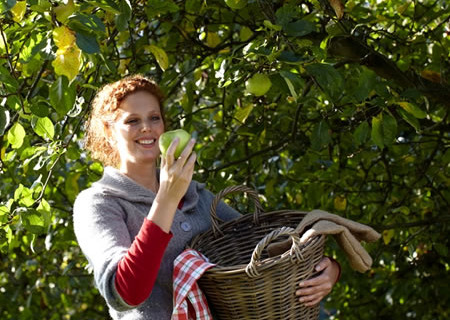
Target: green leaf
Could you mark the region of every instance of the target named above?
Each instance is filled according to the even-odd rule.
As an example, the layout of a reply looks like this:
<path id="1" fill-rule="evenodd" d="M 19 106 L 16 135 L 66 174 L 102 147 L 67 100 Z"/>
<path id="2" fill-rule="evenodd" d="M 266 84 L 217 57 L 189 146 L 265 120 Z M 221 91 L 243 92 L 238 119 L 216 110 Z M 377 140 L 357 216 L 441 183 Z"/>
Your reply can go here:
<path id="1" fill-rule="evenodd" d="M 358 78 L 358 84 L 354 90 L 353 94 L 357 100 L 361 102 L 367 99 L 368 98 L 371 91 L 374 90 L 374 86 L 376 82 L 376 74 L 372 71 L 366 68 L 363 68 Z"/>
<path id="2" fill-rule="evenodd" d="M 372 123 L 371 138 L 374 143 L 381 149 L 385 148 L 384 147 L 384 143 L 382 127 L 382 115 L 380 112 L 379 116 L 375 117 L 372 118 Z"/>
<path id="3" fill-rule="evenodd" d="M 383 126 L 384 143 L 386 146 L 390 146 L 395 140 L 397 136 L 397 123 L 396 119 L 392 116 L 387 113 L 383 115 L 383 121 L 382 128 Z"/>
<path id="4" fill-rule="evenodd" d="M 245 106 L 238 109 L 237 110 L 235 113 L 234 117 L 241 123 L 245 123 L 246 120 L 250 114 L 254 107 L 254 105 L 253 104 L 249 104 Z"/>
<path id="5" fill-rule="evenodd" d="M 2 107 L 0 107 L 0 136 L 4 136 L 3 135 L 6 129 L 9 124 L 10 120 L 9 111 L 6 109 Z"/>
<path id="6" fill-rule="evenodd" d="M 8 90 L 6 91 L 11 93 L 16 92 L 19 86 L 17 80 L 12 77 L 9 70 L 0 65 L 0 83 Z"/>
<path id="7" fill-rule="evenodd" d="M 316 26 L 312 23 L 308 21 L 304 20 L 300 20 L 286 24 L 283 28 L 286 33 L 288 36 L 297 37 L 301 37 L 309 34 L 316 31 Z"/>
<path id="8" fill-rule="evenodd" d="M 66 176 L 65 183 L 65 191 L 68 198 L 72 203 L 75 199 L 79 192 L 79 188 L 78 181 L 80 177 L 80 173 L 76 173 L 72 172 Z"/>
<path id="9" fill-rule="evenodd" d="M 263 22 L 264 26 L 265 26 L 269 29 L 276 31 L 280 31 L 282 30 L 282 26 L 278 25 L 276 25 L 272 24 L 269 20 L 264 20 Z"/>
<path id="10" fill-rule="evenodd" d="M 43 211 L 39 211 L 31 208 L 27 208 L 27 209 L 21 212 L 21 217 L 22 223 L 25 229 L 30 232 L 34 234 L 43 234 L 47 232 L 49 219 L 48 216 L 49 214 Z"/>
<path id="11" fill-rule="evenodd" d="M 300 92 L 303 88 L 305 84 L 304 83 L 303 79 L 297 74 L 291 72 L 289 71 L 284 70 L 280 71 L 280 73 L 281 77 L 282 76 L 286 83 L 292 96 L 296 99 L 298 98 L 298 92 Z"/>
<path id="12" fill-rule="evenodd" d="M 385 114 L 380 113 L 377 117 L 372 117 L 372 127 L 371 136 L 372 140 L 376 145 L 382 149 L 385 146 L 390 146 L 394 141 L 396 137 L 397 133 L 397 123 L 394 117 L 389 114 L 385 113 Z"/>
<path id="13" fill-rule="evenodd" d="M 54 126 L 51 120 L 47 117 L 42 117 L 44 118 L 38 117 L 34 117 L 32 122 L 32 126 L 36 134 L 37 134 L 43 138 L 52 140 L 54 136 Z"/>
<path id="14" fill-rule="evenodd" d="M 149 51 L 152 53 L 161 69 L 164 71 L 169 67 L 169 59 L 165 51 L 161 48 L 155 45 L 149 45 L 144 47 Z"/>
<path id="15" fill-rule="evenodd" d="M 293 64 L 299 64 L 310 59 L 311 58 L 307 58 L 304 56 L 291 51 L 283 51 L 277 56 L 277 60 L 283 62 Z"/>
<path id="16" fill-rule="evenodd" d="M 402 109 L 398 109 L 397 111 L 405 121 L 409 123 L 416 131 L 417 132 L 421 132 L 419 120 L 410 113 Z"/>
<path id="17" fill-rule="evenodd" d="M 72 108 L 75 102 L 76 96 L 75 86 L 69 86 L 68 80 L 65 76 L 60 76 L 57 80 L 53 82 L 52 86 L 50 88 L 49 99 L 50 97 L 50 102 L 54 109 L 61 115 L 66 115 Z"/>
<path id="18" fill-rule="evenodd" d="M 342 95 L 344 88 L 344 81 L 340 73 L 332 66 L 328 64 L 317 63 L 308 65 L 305 68 L 310 75 L 314 78 L 321 88 L 332 100 L 336 100 Z"/>
<path id="19" fill-rule="evenodd" d="M 427 114 L 423 110 L 419 108 L 416 104 L 404 101 L 405 102 L 399 102 L 398 104 L 406 111 L 411 114 L 418 119 L 422 119 L 426 118 Z"/>
<path id="20" fill-rule="evenodd" d="M 1 224 L 5 223 L 8 219 L 8 215 L 10 214 L 10 210 L 5 206 L 0 206 L 0 224 Z"/>
<path id="21" fill-rule="evenodd" d="M 8 0 L 4 1 L 0 1 L 0 13 L 6 12 L 7 11 L 14 7 L 16 3 L 16 0 Z"/>
<path id="22" fill-rule="evenodd" d="M 147 3 L 146 13 L 148 18 L 152 19 L 161 15 L 164 15 L 168 13 L 174 13 L 179 11 L 179 7 L 175 4 L 173 0 L 149 0 Z"/>
<path id="23" fill-rule="evenodd" d="M 33 193 L 30 189 L 25 187 L 21 184 L 19 184 L 14 193 L 14 200 L 20 204 L 21 205 L 28 207 L 33 205 L 34 204 Z"/>
<path id="24" fill-rule="evenodd" d="M 353 134 L 353 137 L 357 145 L 359 146 L 365 143 L 369 137 L 370 133 L 370 128 L 368 122 L 364 121 L 357 127 Z"/>
<path id="25" fill-rule="evenodd" d="M 119 2 L 119 5 L 121 13 L 115 17 L 115 22 L 118 30 L 121 31 L 126 31 L 128 27 L 128 21 L 130 21 L 131 17 L 131 5 L 129 1 L 130 0 L 123 0 Z"/>
<path id="26" fill-rule="evenodd" d="M 8 132 L 7 139 L 13 149 L 17 149 L 21 147 L 24 141 L 25 135 L 26 135 L 25 131 L 23 127 L 20 123 L 16 122 L 10 129 Z"/>
<path id="27" fill-rule="evenodd" d="M 76 34 L 76 43 L 79 48 L 86 53 L 91 54 L 100 52 L 100 47 L 97 41 L 96 37 L 94 33 L 89 33 L 82 31 L 77 31 Z"/>
<path id="28" fill-rule="evenodd" d="M 120 9 L 117 5 L 113 0 L 99 0 L 95 1 L 88 1 L 88 3 L 89 3 L 95 7 L 98 7 L 108 12 L 115 14 L 121 14 Z"/>
<path id="29" fill-rule="evenodd" d="M 315 125 L 312 131 L 311 140 L 312 148 L 316 150 L 319 150 L 324 146 L 331 142 L 330 128 L 329 127 L 325 120 L 321 121 Z"/>
<path id="30" fill-rule="evenodd" d="M 447 257 L 448 255 L 448 248 L 444 245 L 441 243 L 434 243 L 433 245 L 434 249 L 438 252 L 439 255 L 443 257 Z"/>
<path id="31" fill-rule="evenodd" d="M 68 27 L 72 30 L 78 32 L 86 32 L 84 33 L 98 32 L 105 33 L 106 28 L 102 20 L 95 15 L 89 15 L 81 13 L 74 13 L 69 19 L 68 23 Z"/>

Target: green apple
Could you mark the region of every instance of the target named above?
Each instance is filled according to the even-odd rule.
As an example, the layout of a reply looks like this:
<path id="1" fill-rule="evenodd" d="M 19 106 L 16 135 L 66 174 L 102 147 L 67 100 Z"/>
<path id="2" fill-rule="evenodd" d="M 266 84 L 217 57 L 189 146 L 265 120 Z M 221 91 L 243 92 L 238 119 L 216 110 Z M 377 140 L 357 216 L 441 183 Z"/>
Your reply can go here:
<path id="1" fill-rule="evenodd" d="M 256 96 L 261 96 L 265 94 L 270 88 L 272 84 L 268 76 L 264 74 L 259 73 L 255 73 L 251 78 L 246 81 L 246 90 Z"/>
<path id="2" fill-rule="evenodd" d="M 247 4 L 247 0 L 225 0 L 225 2 L 230 8 L 235 9 L 240 9 L 244 8 Z"/>
<path id="3" fill-rule="evenodd" d="M 167 131 L 160 135 L 159 140 L 159 144 L 160 150 L 163 156 L 165 156 L 168 149 L 173 140 L 177 137 L 179 138 L 179 142 L 176 148 L 174 155 L 175 159 L 177 159 L 180 155 L 188 143 L 191 137 L 189 133 L 182 129 L 175 129 L 177 130 Z"/>

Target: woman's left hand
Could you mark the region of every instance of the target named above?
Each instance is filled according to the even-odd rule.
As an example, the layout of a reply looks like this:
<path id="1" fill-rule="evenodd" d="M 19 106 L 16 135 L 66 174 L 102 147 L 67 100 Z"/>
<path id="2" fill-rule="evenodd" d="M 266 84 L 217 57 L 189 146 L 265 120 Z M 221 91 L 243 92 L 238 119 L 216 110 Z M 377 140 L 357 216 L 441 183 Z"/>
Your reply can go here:
<path id="1" fill-rule="evenodd" d="M 333 261 L 327 257 L 324 257 L 314 269 L 319 272 L 322 271 L 319 275 L 315 277 L 308 280 L 302 281 L 299 285 L 300 289 L 296 291 L 296 295 L 301 297 L 298 300 L 306 306 L 313 306 L 317 304 L 326 296 L 330 293 L 339 276 L 340 271 L 340 267 L 336 261 Z"/>

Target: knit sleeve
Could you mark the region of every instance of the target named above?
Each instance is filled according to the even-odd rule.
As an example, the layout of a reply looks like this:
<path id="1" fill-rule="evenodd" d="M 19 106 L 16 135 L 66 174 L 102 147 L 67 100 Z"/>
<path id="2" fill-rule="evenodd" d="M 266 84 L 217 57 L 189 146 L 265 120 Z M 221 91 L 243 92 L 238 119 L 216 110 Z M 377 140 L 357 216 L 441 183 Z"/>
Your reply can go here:
<path id="1" fill-rule="evenodd" d="M 127 214 L 115 198 L 92 190 L 85 190 L 79 194 L 74 204 L 74 230 L 78 243 L 89 263 L 89 267 L 93 270 L 95 285 L 109 306 L 117 311 L 125 311 L 133 308 L 137 305 L 136 301 L 149 294 L 142 291 L 139 298 L 126 300 L 130 291 L 137 287 L 135 279 L 129 283 L 124 281 L 124 277 L 117 278 L 116 275 L 119 269 L 125 274 L 141 263 L 135 259 L 144 256 L 146 265 L 151 264 L 152 268 L 146 272 L 150 274 L 157 274 L 160 265 L 161 257 L 172 235 L 163 232 L 157 225 L 147 222 L 142 225 L 136 240 L 131 238 L 126 222 Z M 151 292 L 156 275 L 140 280 L 140 285 L 145 286 L 146 292 Z"/>

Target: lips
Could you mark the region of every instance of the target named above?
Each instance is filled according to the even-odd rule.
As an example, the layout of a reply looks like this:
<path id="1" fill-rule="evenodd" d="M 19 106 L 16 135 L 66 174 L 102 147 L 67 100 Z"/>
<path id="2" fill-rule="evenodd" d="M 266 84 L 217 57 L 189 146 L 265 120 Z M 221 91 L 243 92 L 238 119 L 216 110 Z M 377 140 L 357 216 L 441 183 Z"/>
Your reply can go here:
<path id="1" fill-rule="evenodd" d="M 155 144 L 156 140 L 157 139 L 144 138 L 140 139 L 136 140 L 136 141 L 138 144 L 148 146 L 146 145 L 151 145 Z"/>

